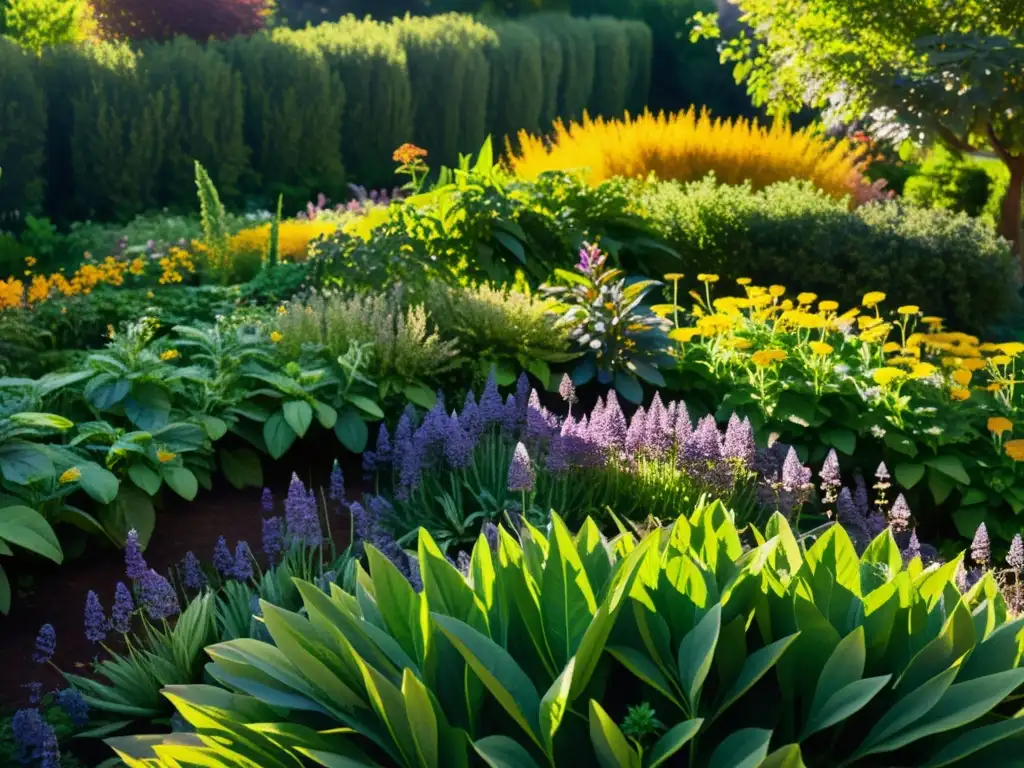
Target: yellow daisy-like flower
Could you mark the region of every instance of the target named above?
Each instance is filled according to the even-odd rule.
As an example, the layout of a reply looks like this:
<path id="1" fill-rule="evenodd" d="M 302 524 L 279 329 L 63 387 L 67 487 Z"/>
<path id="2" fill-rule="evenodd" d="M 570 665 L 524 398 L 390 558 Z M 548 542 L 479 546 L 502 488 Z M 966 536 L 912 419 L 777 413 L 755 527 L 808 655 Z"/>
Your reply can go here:
<path id="1" fill-rule="evenodd" d="M 907 373 L 900 369 L 892 367 L 884 367 L 875 370 L 872 375 L 873 380 L 881 386 L 887 386 L 900 379 L 906 377 Z"/>
<path id="2" fill-rule="evenodd" d="M 797 300 L 800 305 L 805 305 L 812 304 L 817 298 L 817 294 L 810 292 L 803 292 L 798 295 Z"/>
<path id="3" fill-rule="evenodd" d="M 960 364 L 960 367 L 969 371 L 976 371 L 984 368 L 986 364 L 984 360 L 978 358 L 964 359 Z"/>
<path id="4" fill-rule="evenodd" d="M 965 401 L 970 398 L 971 395 L 970 390 L 963 388 L 955 388 L 950 390 L 950 396 L 953 401 Z"/>
<path id="5" fill-rule="evenodd" d="M 823 312 L 827 312 L 834 311 L 838 310 L 839 306 L 838 302 L 831 300 L 823 300 L 818 304 L 819 311 Z"/>
<path id="6" fill-rule="evenodd" d="M 178 351 L 173 349 L 165 351 L 160 354 L 160 359 L 164 361 L 169 361 L 177 358 L 180 356 Z"/>
<path id="7" fill-rule="evenodd" d="M 1009 365 L 1012 361 L 1011 357 L 1007 355 L 998 355 L 989 359 L 994 365 L 1001 366 Z"/>
<path id="8" fill-rule="evenodd" d="M 785 294 L 786 290 L 785 286 L 779 285 L 772 285 L 769 289 L 769 295 L 773 297 L 777 298 Z"/>
<path id="9" fill-rule="evenodd" d="M 925 378 L 934 374 L 938 369 L 933 365 L 929 363 L 916 363 L 911 370 L 911 376 L 916 379 Z"/>
<path id="10" fill-rule="evenodd" d="M 273 331 L 270 335 L 270 341 L 275 344 L 281 342 L 283 339 L 283 335 L 278 331 Z"/>
<path id="11" fill-rule="evenodd" d="M 287 310 L 286 306 L 284 304 L 277 306 L 277 314 L 282 315 L 286 314 Z"/>
<path id="12" fill-rule="evenodd" d="M 883 352 L 890 354 L 894 352 L 900 351 L 901 345 L 897 342 L 887 342 L 883 347 Z"/>
<path id="13" fill-rule="evenodd" d="M 960 368 L 961 369 L 954 370 L 951 374 L 951 378 L 953 382 L 962 387 L 965 387 L 970 384 L 973 375 L 971 371 Z"/>
<path id="14" fill-rule="evenodd" d="M 1007 342 L 998 345 L 999 349 L 1007 355 L 1014 357 L 1024 354 L 1024 343 L 1020 342 Z"/>
<path id="15" fill-rule="evenodd" d="M 1016 462 L 1024 462 L 1024 439 L 1015 439 L 1007 442 L 1004 446 L 1004 450 L 1007 455 Z"/>
<path id="16" fill-rule="evenodd" d="M 819 341 L 812 341 L 809 345 L 813 353 L 819 356 L 826 356 L 831 354 L 834 350 L 833 346 L 827 343 Z"/>
<path id="17" fill-rule="evenodd" d="M 780 305 L 783 310 L 788 312 L 794 308 L 793 302 L 789 299 L 785 299 Z"/>
<path id="18" fill-rule="evenodd" d="M 717 274 L 707 273 L 701 273 L 696 277 L 700 282 L 709 283 L 714 283 L 718 282 L 720 278 Z"/>
<path id="19" fill-rule="evenodd" d="M 785 351 L 780 349 L 764 349 L 756 352 L 751 356 L 752 362 L 759 367 L 766 367 L 786 359 L 787 355 Z"/>
<path id="20" fill-rule="evenodd" d="M 24 260 L 27 266 L 31 268 L 37 264 L 37 259 L 32 256 L 27 256 Z"/>
<path id="21" fill-rule="evenodd" d="M 734 338 L 726 341 L 726 346 L 733 349 L 742 350 L 750 349 L 753 345 L 750 340 L 743 338 Z"/>
<path id="22" fill-rule="evenodd" d="M 672 282 L 681 280 L 686 276 L 681 273 L 669 273 L 664 276 L 664 280 Z"/>
<path id="23" fill-rule="evenodd" d="M 168 451 L 164 449 L 159 449 L 157 452 L 157 457 L 160 463 L 167 463 L 177 458 L 177 454 L 173 452 Z"/>
<path id="24" fill-rule="evenodd" d="M 899 307 L 897 311 L 899 314 L 907 316 L 911 315 L 915 315 L 920 313 L 920 307 L 913 305 L 904 305 Z"/>
<path id="25" fill-rule="evenodd" d="M 863 307 L 873 307 L 882 302 L 886 299 L 886 294 L 878 291 L 873 291 L 865 294 L 862 300 Z"/>
<path id="26" fill-rule="evenodd" d="M 1013 428 L 1013 423 L 1008 419 L 1004 417 L 992 417 L 988 419 L 987 424 L 988 431 L 998 436 L 999 436 L 1006 432 L 1012 432 Z"/>
<path id="27" fill-rule="evenodd" d="M 62 473 L 59 478 L 59 482 L 61 485 L 78 481 L 81 477 L 81 470 L 77 467 L 71 467 Z"/>
<path id="28" fill-rule="evenodd" d="M 925 316 L 921 318 L 924 323 L 936 329 L 940 329 L 944 321 L 943 318 L 935 316 Z"/>
<path id="29" fill-rule="evenodd" d="M 696 328 L 678 328 L 671 331 L 668 335 L 670 339 L 683 343 L 692 341 L 691 340 L 696 336 L 700 334 L 700 330 Z"/>
<path id="30" fill-rule="evenodd" d="M 752 279 L 748 277 L 741 277 L 736 279 L 736 283 L 741 286 L 747 286 L 752 283 Z"/>

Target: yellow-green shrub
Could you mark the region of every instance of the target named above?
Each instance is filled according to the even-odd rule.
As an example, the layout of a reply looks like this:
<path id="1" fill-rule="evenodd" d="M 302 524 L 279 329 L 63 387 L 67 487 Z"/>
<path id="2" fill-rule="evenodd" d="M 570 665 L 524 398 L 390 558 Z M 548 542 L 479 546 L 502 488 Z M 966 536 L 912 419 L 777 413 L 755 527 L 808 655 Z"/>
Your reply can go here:
<path id="1" fill-rule="evenodd" d="M 244 229 L 231 236 L 228 242 L 228 252 L 233 274 L 237 279 L 250 279 L 255 274 L 268 251 L 271 234 L 271 222 Z M 332 234 L 337 230 L 337 224 L 326 221 L 289 219 L 281 222 L 279 229 L 279 259 L 283 262 L 302 262 L 306 260 L 310 242 L 320 237 Z"/>
<path id="2" fill-rule="evenodd" d="M 656 116 L 649 113 L 620 121 L 584 118 L 583 123 L 557 124 L 554 139 L 550 143 L 538 137 L 519 135 L 520 150 L 509 158 L 512 168 L 523 177 L 533 178 L 548 170 L 577 170 L 594 185 L 612 177 L 647 178 L 651 173 L 663 180 L 696 181 L 713 172 L 720 183 L 737 184 L 749 181 L 755 189 L 792 178 L 807 179 L 835 198 L 863 193 L 864 186 L 859 173 L 860 154 L 845 143 L 824 139 L 809 129 L 794 131 L 782 122 L 766 127 L 752 121 L 714 121 L 707 113 L 699 115 L 692 111 Z"/>

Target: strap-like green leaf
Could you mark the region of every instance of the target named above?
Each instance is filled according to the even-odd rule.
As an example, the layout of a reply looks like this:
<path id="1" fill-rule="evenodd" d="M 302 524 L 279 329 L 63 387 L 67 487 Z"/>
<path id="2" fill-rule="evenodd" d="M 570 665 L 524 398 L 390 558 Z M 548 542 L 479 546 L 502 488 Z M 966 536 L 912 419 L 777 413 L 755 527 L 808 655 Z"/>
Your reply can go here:
<path id="1" fill-rule="evenodd" d="M 891 674 L 854 681 L 846 685 L 831 695 L 813 710 L 801 736 L 801 742 L 816 732 L 832 726 L 850 717 L 867 705 L 886 685 L 891 679 Z"/>
<path id="2" fill-rule="evenodd" d="M 680 707 L 680 703 L 673 692 L 669 680 L 646 654 L 628 646 L 607 647 L 608 652 L 634 675 Z"/>
<path id="3" fill-rule="evenodd" d="M 800 634 L 794 633 L 756 651 L 747 657 L 737 679 L 723 697 L 721 703 L 717 706 L 713 720 L 717 719 L 724 711 L 741 697 L 761 679 L 778 661 Z"/>
<path id="4" fill-rule="evenodd" d="M 541 613 L 548 644 L 555 656 L 556 665 L 565 665 L 573 655 L 597 608 L 595 598 L 571 535 L 565 525 L 557 515 L 552 514 L 549 549 L 540 584 L 541 590 Z"/>
<path id="5" fill-rule="evenodd" d="M 486 737 L 473 743 L 473 748 L 490 768 L 540 768 L 524 747 L 508 737 L 496 735 Z"/>
<path id="6" fill-rule="evenodd" d="M 812 718 L 834 693 L 862 678 L 866 659 L 865 635 L 863 626 L 859 626 L 840 641 L 825 664 L 818 679 L 810 710 Z"/>
<path id="7" fill-rule="evenodd" d="M 601 768 L 640 768 L 641 764 L 640 756 L 629 744 L 619 728 L 599 704 L 594 700 L 590 700 L 590 734 L 593 747 Z"/>
<path id="8" fill-rule="evenodd" d="M 944 746 L 924 764 L 923 768 L 938 768 L 956 763 L 963 759 L 1005 739 L 1009 739 L 1024 733 L 1024 719 L 1019 712 L 1014 718 L 982 727 L 970 729 Z"/>
<path id="9" fill-rule="evenodd" d="M 704 721 L 698 718 L 681 722 L 667 731 L 654 745 L 644 760 L 644 768 L 657 768 L 674 755 L 698 733 Z"/>
<path id="10" fill-rule="evenodd" d="M 717 645 L 721 624 L 721 603 L 715 603 L 696 626 L 683 639 L 678 650 L 678 671 L 683 690 L 692 709 L 696 709 L 702 687 L 710 671 Z"/>
<path id="11" fill-rule="evenodd" d="M 404 670 L 402 684 L 402 693 L 405 698 L 408 721 L 420 763 L 425 768 L 439 768 L 439 748 L 438 721 L 430 694 L 421 681 L 408 668 Z"/>
<path id="12" fill-rule="evenodd" d="M 736 731 L 723 740 L 717 747 L 712 754 L 708 764 L 708 768 L 758 768 L 766 757 L 773 731 L 761 729 L 748 728 Z"/>
<path id="13" fill-rule="evenodd" d="M 560 726 L 568 707 L 568 701 L 575 664 L 575 658 L 573 658 L 543 696 L 540 703 L 540 719 L 541 735 L 544 741 L 546 752 L 551 758 L 554 754 L 554 738 Z"/>
<path id="14" fill-rule="evenodd" d="M 0 507 L 0 539 L 43 556 L 58 564 L 64 560 L 60 544 L 51 526 L 39 512 L 26 506 Z"/>

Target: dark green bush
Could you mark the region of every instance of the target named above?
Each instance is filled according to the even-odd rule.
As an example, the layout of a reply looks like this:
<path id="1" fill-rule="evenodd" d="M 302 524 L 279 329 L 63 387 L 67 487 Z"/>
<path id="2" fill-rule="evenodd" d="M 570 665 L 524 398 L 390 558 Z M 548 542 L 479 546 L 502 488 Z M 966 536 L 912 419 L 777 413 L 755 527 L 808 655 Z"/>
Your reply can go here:
<path id="1" fill-rule="evenodd" d="M 563 54 L 563 66 L 558 98 L 557 116 L 567 121 L 579 119 L 588 105 L 595 85 L 595 43 L 592 28 L 588 21 L 563 14 L 539 14 L 529 19 L 532 24 L 546 28 L 559 37 Z"/>
<path id="2" fill-rule="evenodd" d="M 590 22 L 595 44 L 595 63 L 594 86 L 588 105 L 591 116 L 597 117 L 616 118 L 621 117 L 626 108 L 632 76 L 631 68 L 630 42 L 623 23 L 610 17 L 593 17 Z"/>
<path id="3" fill-rule="evenodd" d="M 430 165 L 454 165 L 460 152 L 473 151 L 481 145 L 486 135 L 486 125 L 490 71 L 485 49 L 498 43 L 494 32 L 469 18 L 455 14 L 446 14 L 441 16 L 421 18 L 408 17 L 396 23 L 400 41 L 407 51 L 409 75 L 412 87 L 415 142 L 430 151 Z"/>
<path id="4" fill-rule="evenodd" d="M 998 161 L 988 164 L 954 154 L 937 145 L 929 153 L 915 174 L 905 181 L 902 192 L 907 201 L 919 206 L 931 208 L 943 208 L 977 217 L 986 215 L 992 223 L 998 219 L 1001 202 L 1007 186 L 1008 174 L 1003 164 Z"/>
<path id="5" fill-rule="evenodd" d="M 642 188 L 639 201 L 665 241 L 680 253 L 682 262 L 667 257 L 663 263 L 648 262 L 651 272 L 717 273 L 725 280 L 748 276 L 758 284 L 786 283 L 854 307 L 867 291 L 882 291 L 945 319 L 950 327 L 980 333 L 1016 306 L 1020 275 L 1007 245 L 983 222 L 943 210 L 926 210 L 891 202 L 869 204 L 853 211 L 803 181 L 775 184 L 755 193 L 747 186 L 721 186 L 711 177 L 693 184 L 661 183 Z"/>
<path id="6" fill-rule="evenodd" d="M 42 174 L 46 122 L 45 101 L 34 57 L 13 43 L 0 38 L 0 171 L 0 224 L 15 210 L 25 213 L 36 212 L 43 200 L 44 187 Z"/>
<path id="7" fill-rule="evenodd" d="M 629 84 L 627 90 L 626 107 L 633 113 L 639 113 L 647 106 L 652 73 L 653 37 L 651 28 L 645 23 L 637 21 L 625 21 L 623 25 L 629 45 Z"/>
<path id="8" fill-rule="evenodd" d="M 392 154 L 394 149 L 413 138 L 413 103 L 405 50 L 400 44 L 394 27 L 377 22 L 359 20 L 349 15 L 336 23 L 308 28 L 304 33 L 319 45 L 331 70 L 343 82 L 346 97 L 341 139 L 341 149 L 346 170 L 356 183 L 372 188 L 390 186 L 394 180 Z"/>
<path id="9" fill-rule="evenodd" d="M 184 37 L 179 37 L 167 43 L 146 45 L 140 61 L 144 81 L 151 96 L 159 95 L 160 157 L 156 194 L 159 204 L 181 210 L 195 209 L 194 161 L 198 160 L 207 170 L 225 201 L 238 201 L 241 189 L 241 182 L 248 167 L 249 150 L 243 136 L 243 88 L 240 75 L 215 51 Z"/>
<path id="10" fill-rule="evenodd" d="M 338 197 L 345 189 L 344 171 L 338 138 L 341 133 L 345 93 L 340 78 L 331 72 L 318 46 L 299 32 L 282 29 L 272 35 L 258 34 L 248 38 L 238 37 L 218 46 L 240 74 L 244 91 L 244 135 L 251 152 L 252 169 L 258 181 L 253 188 L 260 190 L 261 202 L 268 204 L 283 193 L 287 208 L 295 208 L 322 192 L 331 197 Z"/>
<path id="11" fill-rule="evenodd" d="M 523 20 L 534 32 L 540 41 L 541 69 L 543 81 L 543 95 L 539 120 L 541 131 L 548 131 L 559 114 L 559 90 L 563 75 L 565 53 L 559 35 L 542 20 L 538 23 L 534 22 L 533 17 L 528 17 Z"/>
<path id="12" fill-rule="evenodd" d="M 503 22 L 492 27 L 498 38 L 498 44 L 487 49 L 490 66 L 490 78 L 488 112 L 488 129 L 497 146 L 503 146 L 506 137 L 514 136 L 520 129 L 535 134 L 541 129 L 540 116 L 545 96 L 545 86 L 540 37 L 526 25 L 514 22 Z"/>

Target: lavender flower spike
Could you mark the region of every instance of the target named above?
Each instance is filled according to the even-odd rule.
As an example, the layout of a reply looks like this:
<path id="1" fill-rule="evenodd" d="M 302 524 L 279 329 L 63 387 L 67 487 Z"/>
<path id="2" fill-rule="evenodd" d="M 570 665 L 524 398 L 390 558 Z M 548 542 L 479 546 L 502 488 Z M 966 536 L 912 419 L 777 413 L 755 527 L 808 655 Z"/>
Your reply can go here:
<path id="1" fill-rule="evenodd" d="M 909 527 L 911 518 L 911 511 L 902 493 L 896 499 L 889 512 L 889 524 L 894 533 L 898 533 L 906 531 Z"/>
<path id="2" fill-rule="evenodd" d="M 90 642 L 99 643 L 106 639 L 107 633 L 107 620 L 96 591 L 90 590 L 87 594 L 84 617 L 85 635 Z"/>
<path id="3" fill-rule="evenodd" d="M 834 495 L 836 489 L 841 486 L 840 467 L 838 457 L 835 450 L 831 449 L 825 459 L 820 473 L 821 487 L 827 496 Z"/>
<path id="4" fill-rule="evenodd" d="M 181 611 L 174 589 L 166 579 L 151 568 L 139 581 L 140 591 L 140 600 L 151 620 L 157 620 L 166 619 L 176 615 Z"/>
<path id="5" fill-rule="evenodd" d="M 516 447 L 510 466 L 508 474 L 508 490 L 514 492 L 530 492 L 534 489 L 535 477 L 531 460 L 523 443 L 519 442 Z"/>
<path id="6" fill-rule="evenodd" d="M 33 656 L 33 660 L 40 664 L 50 662 L 56 649 L 56 634 L 53 626 L 49 624 L 45 624 L 41 628 L 36 638 L 35 649 Z"/>
<path id="7" fill-rule="evenodd" d="M 232 574 L 233 578 L 241 582 L 245 582 L 253 577 L 252 556 L 248 544 L 244 541 L 237 542 L 233 561 Z"/>
<path id="8" fill-rule="evenodd" d="M 11 729 L 19 762 L 27 763 L 40 757 L 46 731 L 49 727 L 43 718 L 39 709 L 34 707 L 17 710 L 11 721 Z"/>
<path id="9" fill-rule="evenodd" d="M 139 542 L 138 533 L 135 529 L 131 529 L 127 535 L 125 546 L 125 554 L 126 574 L 131 581 L 136 581 L 144 575 L 149 568 L 142 554 L 141 547 Z"/>
<path id="10" fill-rule="evenodd" d="M 293 541 L 300 542 L 308 546 L 320 546 L 322 539 L 319 516 L 315 495 L 306 491 L 305 487 L 297 475 L 293 473 L 285 504 L 287 536 Z"/>
<path id="11" fill-rule="evenodd" d="M 132 616 L 135 609 L 134 602 L 127 586 L 122 582 L 118 582 L 115 591 L 115 597 L 111 612 L 110 627 L 115 631 L 122 634 L 128 633 L 131 629 Z"/>
<path id="12" fill-rule="evenodd" d="M 262 520 L 262 545 L 263 551 L 267 558 L 269 565 L 273 566 L 277 564 L 285 547 L 285 537 L 284 522 L 281 517 L 276 516 Z"/>
<path id="13" fill-rule="evenodd" d="M 329 480 L 329 490 L 328 497 L 340 507 L 346 504 L 344 476 L 340 466 L 335 458 Z"/>
<path id="14" fill-rule="evenodd" d="M 269 514 L 273 511 L 274 505 L 274 500 L 273 495 L 269 488 L 264 488 L 262 492 L 261 501 L 261 506 L 264 513 Z"/>
<path id="15" fill-rule="evenodd" d="M 985 523 L 981 523 L 977 529 L 970 548 L 972 560 L 977 564 L 984 567 L 989 563 L 991 556 L 991 551 L 990 540 Z"/>
<path id="16" fill-rule="evenodd" d="M 504 405 L 497 387 L 495 368 L 492 366 L 479 403 L 478 411 L 481 424 L 484 429 L 493 424 L 500 423 L 504 413 Z"/>
<path id="17" fill-rule="evenodd" d="M 724 457 L 739 460 L 745 463 L 748 467 L 752 466 L 756 456 L 756 445 L 751 422 L 745 418 L 741 420 L 734 414 L 729 421 L 726 431 L 723 450 Z"/>
<path id="18" fill-rule="evenodd" d="M 186 554 L 179 568 L 182 584 L 186 589 L 197 591 L 201 590 L 207 583 L 207 578 L 195 553 L 189 550 Z"/>
<path id="19" fill-rule="evenodd" d="M 75 726 L 82 727 L 88 723 L 89 715 L 89 706 L 79 690 L 73 687 L 69 687 L 60 691 L 57 698 L 59 706 L 70 719 Z"/>
<path id="20" fill-rule="evenodd" d="M 230 578 L 234 565 L 234 561 L 225 538 L 222 534 L 218 539 L 215 546 L 213 554 L 213 564 L 218 573 L 223 577 Z"/>
<path id="21" fill-rule="evenodd" d="M 60 768 L 61 762 L 58 740 L 55 732 L 52 726 L 46 725 L 44 732 L 41 754 L 41 768 Z"/>
<path id="22" fill-rule="evenodd" d="M 1012 569 L 1019 575 L 1024 571 L 1024 543 L 1020 533 L 1014 535 L 1013 539 L 1010 546 L 1006 561 L 1008 566 Z"/>

